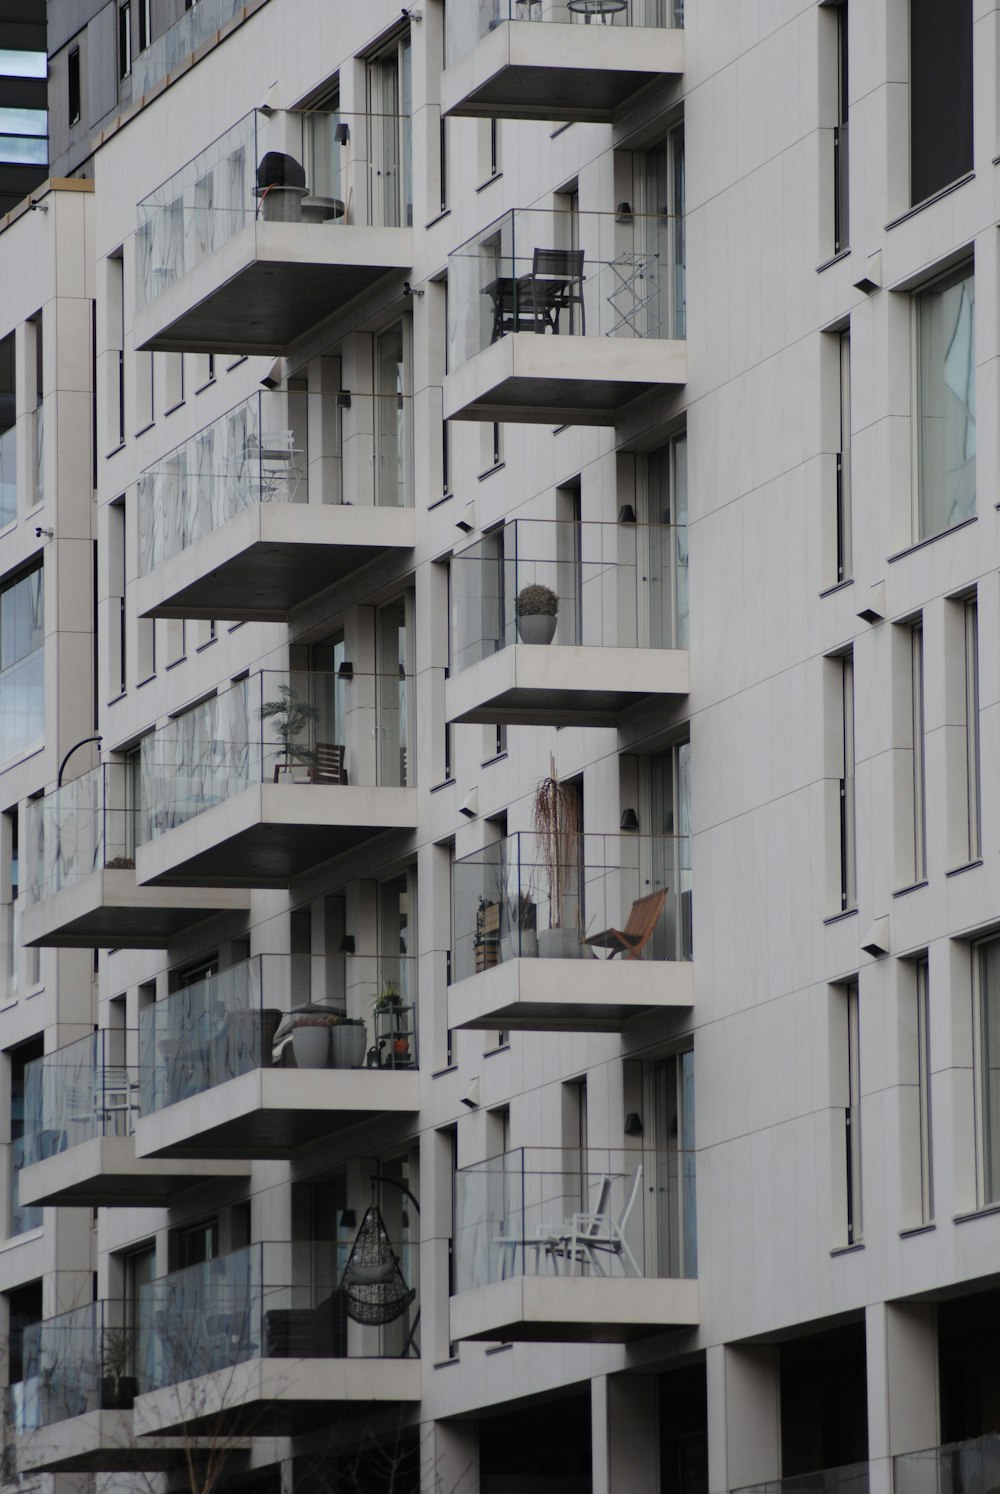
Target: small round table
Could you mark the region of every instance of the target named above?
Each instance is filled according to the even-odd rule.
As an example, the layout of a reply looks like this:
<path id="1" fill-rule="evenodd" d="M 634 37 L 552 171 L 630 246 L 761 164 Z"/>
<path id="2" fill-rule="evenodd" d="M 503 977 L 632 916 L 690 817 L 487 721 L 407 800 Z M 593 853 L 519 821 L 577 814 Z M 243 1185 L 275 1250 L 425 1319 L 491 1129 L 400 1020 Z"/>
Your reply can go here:
<path id="1" fill-rule="evenodd" d="M 613 24 L 616 15 L 627 9 L 627 0 L 567 0 L 567 7 L 570 12 L 583 16 L 586 24 L 591 24 L 596 21 L 600 24 Z"/>

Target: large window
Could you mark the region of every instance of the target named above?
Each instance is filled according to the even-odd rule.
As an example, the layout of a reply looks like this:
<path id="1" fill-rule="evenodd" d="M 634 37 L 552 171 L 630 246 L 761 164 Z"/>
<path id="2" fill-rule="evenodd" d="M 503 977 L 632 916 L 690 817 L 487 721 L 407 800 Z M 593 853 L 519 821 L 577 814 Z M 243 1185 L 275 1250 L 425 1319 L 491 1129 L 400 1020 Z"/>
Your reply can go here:
<path id="1" fill-rule="evenodd" d="M 970 263 L 920 292 L 916 298 L 916 377 L 917 539 L 922 539 L 941 532 L 975 515 L 976 505 L 975 284 L 973 269 Z"/>
<path id="2" fill-rule="evenodd" d="M 855 809 L 854 678 L 853 651 L 842 657 L 840 662 L 842 757 L 840 780 L 840 900 L 842 912 L 857 907 Z"/>
<path id="3" fill-rule="evenodd" d="M 40 566 L 0 588 L 0 762 L 13 758 L 42 741 L 44 733 L 43 571 Z"/>
<path id="4" fill-rule="evenodd" d="M 985 1206 L 1000 1201 L 1000 940 L 993 939 L 979 947 L 977 965 L 978 987 L 976 1038 L 976 1084 L 980 1123 L 980 1200 Z"/>
<path id="5" fill-rule="evenodd" d="M 973 169 L 973 0 L 910 0 L 910 201 L 919 204 Z"/>

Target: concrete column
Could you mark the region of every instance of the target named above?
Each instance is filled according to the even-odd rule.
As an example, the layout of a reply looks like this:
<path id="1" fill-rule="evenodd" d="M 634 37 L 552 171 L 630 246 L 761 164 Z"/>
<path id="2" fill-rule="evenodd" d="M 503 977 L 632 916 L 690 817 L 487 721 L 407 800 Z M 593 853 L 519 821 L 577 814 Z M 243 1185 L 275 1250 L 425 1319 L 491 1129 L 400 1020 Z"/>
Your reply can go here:
<path id="1" fill-rule="evenodd" d="M 605 1389 L 592 1400 L 594 1494 L 603 1489 L 609 1494 L 659 1494 L 659 1459 L 657 1393 L 657 1382 L 654 1376 L 622 1376 L 606 1377 L 595 1383 Z M 599 1400 L 605 1425 L 598 1437 Z M 597 1463 L 599 1446 L 601 1450 L 601 1464 Z"/>
<path id="2" fill-rule="evenodd" d="M 770 1347 L 736 1347 L 720 1345 L 709 1349 L 706 1356 L 709 1463 L 709 1491 L 716 1494 L 781 1477 L 780 1428 L 780 1402 L 777 1349 Z"/>
<path id="3" fill-rule="evenodd" d="M 420 1464 L 421 1474 L 421 1494 L 478 1494 L 479 1484 L 478 1453 L 478 1425 L 473 1422 L 436 1422 L 422 1428 Z"/>

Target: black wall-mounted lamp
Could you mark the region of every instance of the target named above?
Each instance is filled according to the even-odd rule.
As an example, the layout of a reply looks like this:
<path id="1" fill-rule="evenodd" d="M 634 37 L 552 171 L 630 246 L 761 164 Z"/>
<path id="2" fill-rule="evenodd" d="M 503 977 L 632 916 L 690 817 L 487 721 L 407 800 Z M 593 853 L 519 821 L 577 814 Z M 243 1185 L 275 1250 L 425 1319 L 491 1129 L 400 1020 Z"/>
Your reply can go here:
<path id="1" fill-rule="evenodd" d="M 620 830 L 634 832 L 639 831 L 639 821 L 635 810 L 631 808 L 626 808 L 622 813 L 620 823 Z"/>
<path id="2" fill-rule="evenodd" d="M 338 678 L 347 681 L 353 680 L 354 674 L 353 663 L 349 661 L 342 661 L 338 669 Z"/>
<path id="3" fill-rule="evenodd" d="M 336 396 L 336 404 L 338 409 L 351 409 L 351 391 L 347 390 L 340 390 Z"/>
<path id="4" fill-rule="evenodd" d="M 340 1226 L 344 1229 L 352 1229 L 356 1228 L 356 1210 L 347 1208 L 340 1211 Z"/>
<path id="5" fill-rule="evenodd" d="M 335 141 L 343 146 L 349 143 L 350 139 L 350 128 L 348 123 L 341 121 L 335 126 L 334 137 Z"/>
<path id="6" fill-rule="evenodd" d="M 339 953 L 353 955 L 355 952 L 355 936 L 344 934 L 341 939 L 339 946 Z"/>
<path id="7" fill-rule="evenodd" d="M 627 225 L 632 224 L 634 220 L 634 216 L 631 204 L 627 201 L 622 201 L 617 206 L 615 216 L 615 223 L 621 225 Z"/>
<path id="8" fill-rule="evenodd" d="M 639 1114 L 634 1111 L 626 1115 L 624 1126 L 624 1133 L 628 1136 L 641 1136 L 643 1132 L 642 1122 Z"/>
<path id="9" fill-rule="evenodd" d="M 630 504 L 624 504 L 619 508 L 617 522 L 620 524 L 636 524 L 636 515 L 634 507 Z"/>

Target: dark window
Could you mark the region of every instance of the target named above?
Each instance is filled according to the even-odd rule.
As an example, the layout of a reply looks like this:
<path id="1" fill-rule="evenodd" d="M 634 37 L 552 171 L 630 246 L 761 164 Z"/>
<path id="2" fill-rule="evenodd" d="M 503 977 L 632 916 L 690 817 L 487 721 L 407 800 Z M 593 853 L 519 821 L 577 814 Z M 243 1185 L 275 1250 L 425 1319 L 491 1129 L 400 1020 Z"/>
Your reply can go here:
<path id="1" fill-rule="evenodd" d="M 118 44 L 119 76 L 123 79 L 128 76 L 131 70 L 132 47 L 131 20 L 131 5 L 130 0 L 122 0 L 119 6 L 118 19 Z"/>
<path id="2" fill-rule="evenodd" d="M 70 50 L 68 58 L 68 103 L 69 125 L 79 122 L 81 115 L 81 83 L 80 52 L 79 47 L 75 47 Z"/>
<path id="3" fill-rule="evenodd" d="M 865 1328 L 863 1322 L 781 1343 L 779 1351 L 781 1416 L 782 1474 L 786 1477 L 867 1461 L 868 1454 Z"/>
<path id="4" fill-rule="evenodd" d="M 848 108 L 848 5 L 844 0 L 836 12 L 838 40 L 838 107 L 835 134 L 835 252 L 839 253 L 849 245 L 849 131 Z"/>
<path id="5" fill-rule="evenodd" d="M 937 1308 L 941 1443 L 954 1442 L 1000 1431 L 1000 1385 L 996 1371 L 996 1346 L 1000 1323 L 1000 1291 L 992 1290 L 971 1296 L 939 1303 Z"/>
<path id="6" fill-rule="evenodd" d="M 945 6 L 938 0 L 910 0 L 910 101 L 911 203 L 918 204 L 973 169 L 973 112 L 972 91 L 973 43 L 972 0 L 952 0 Z"/>

